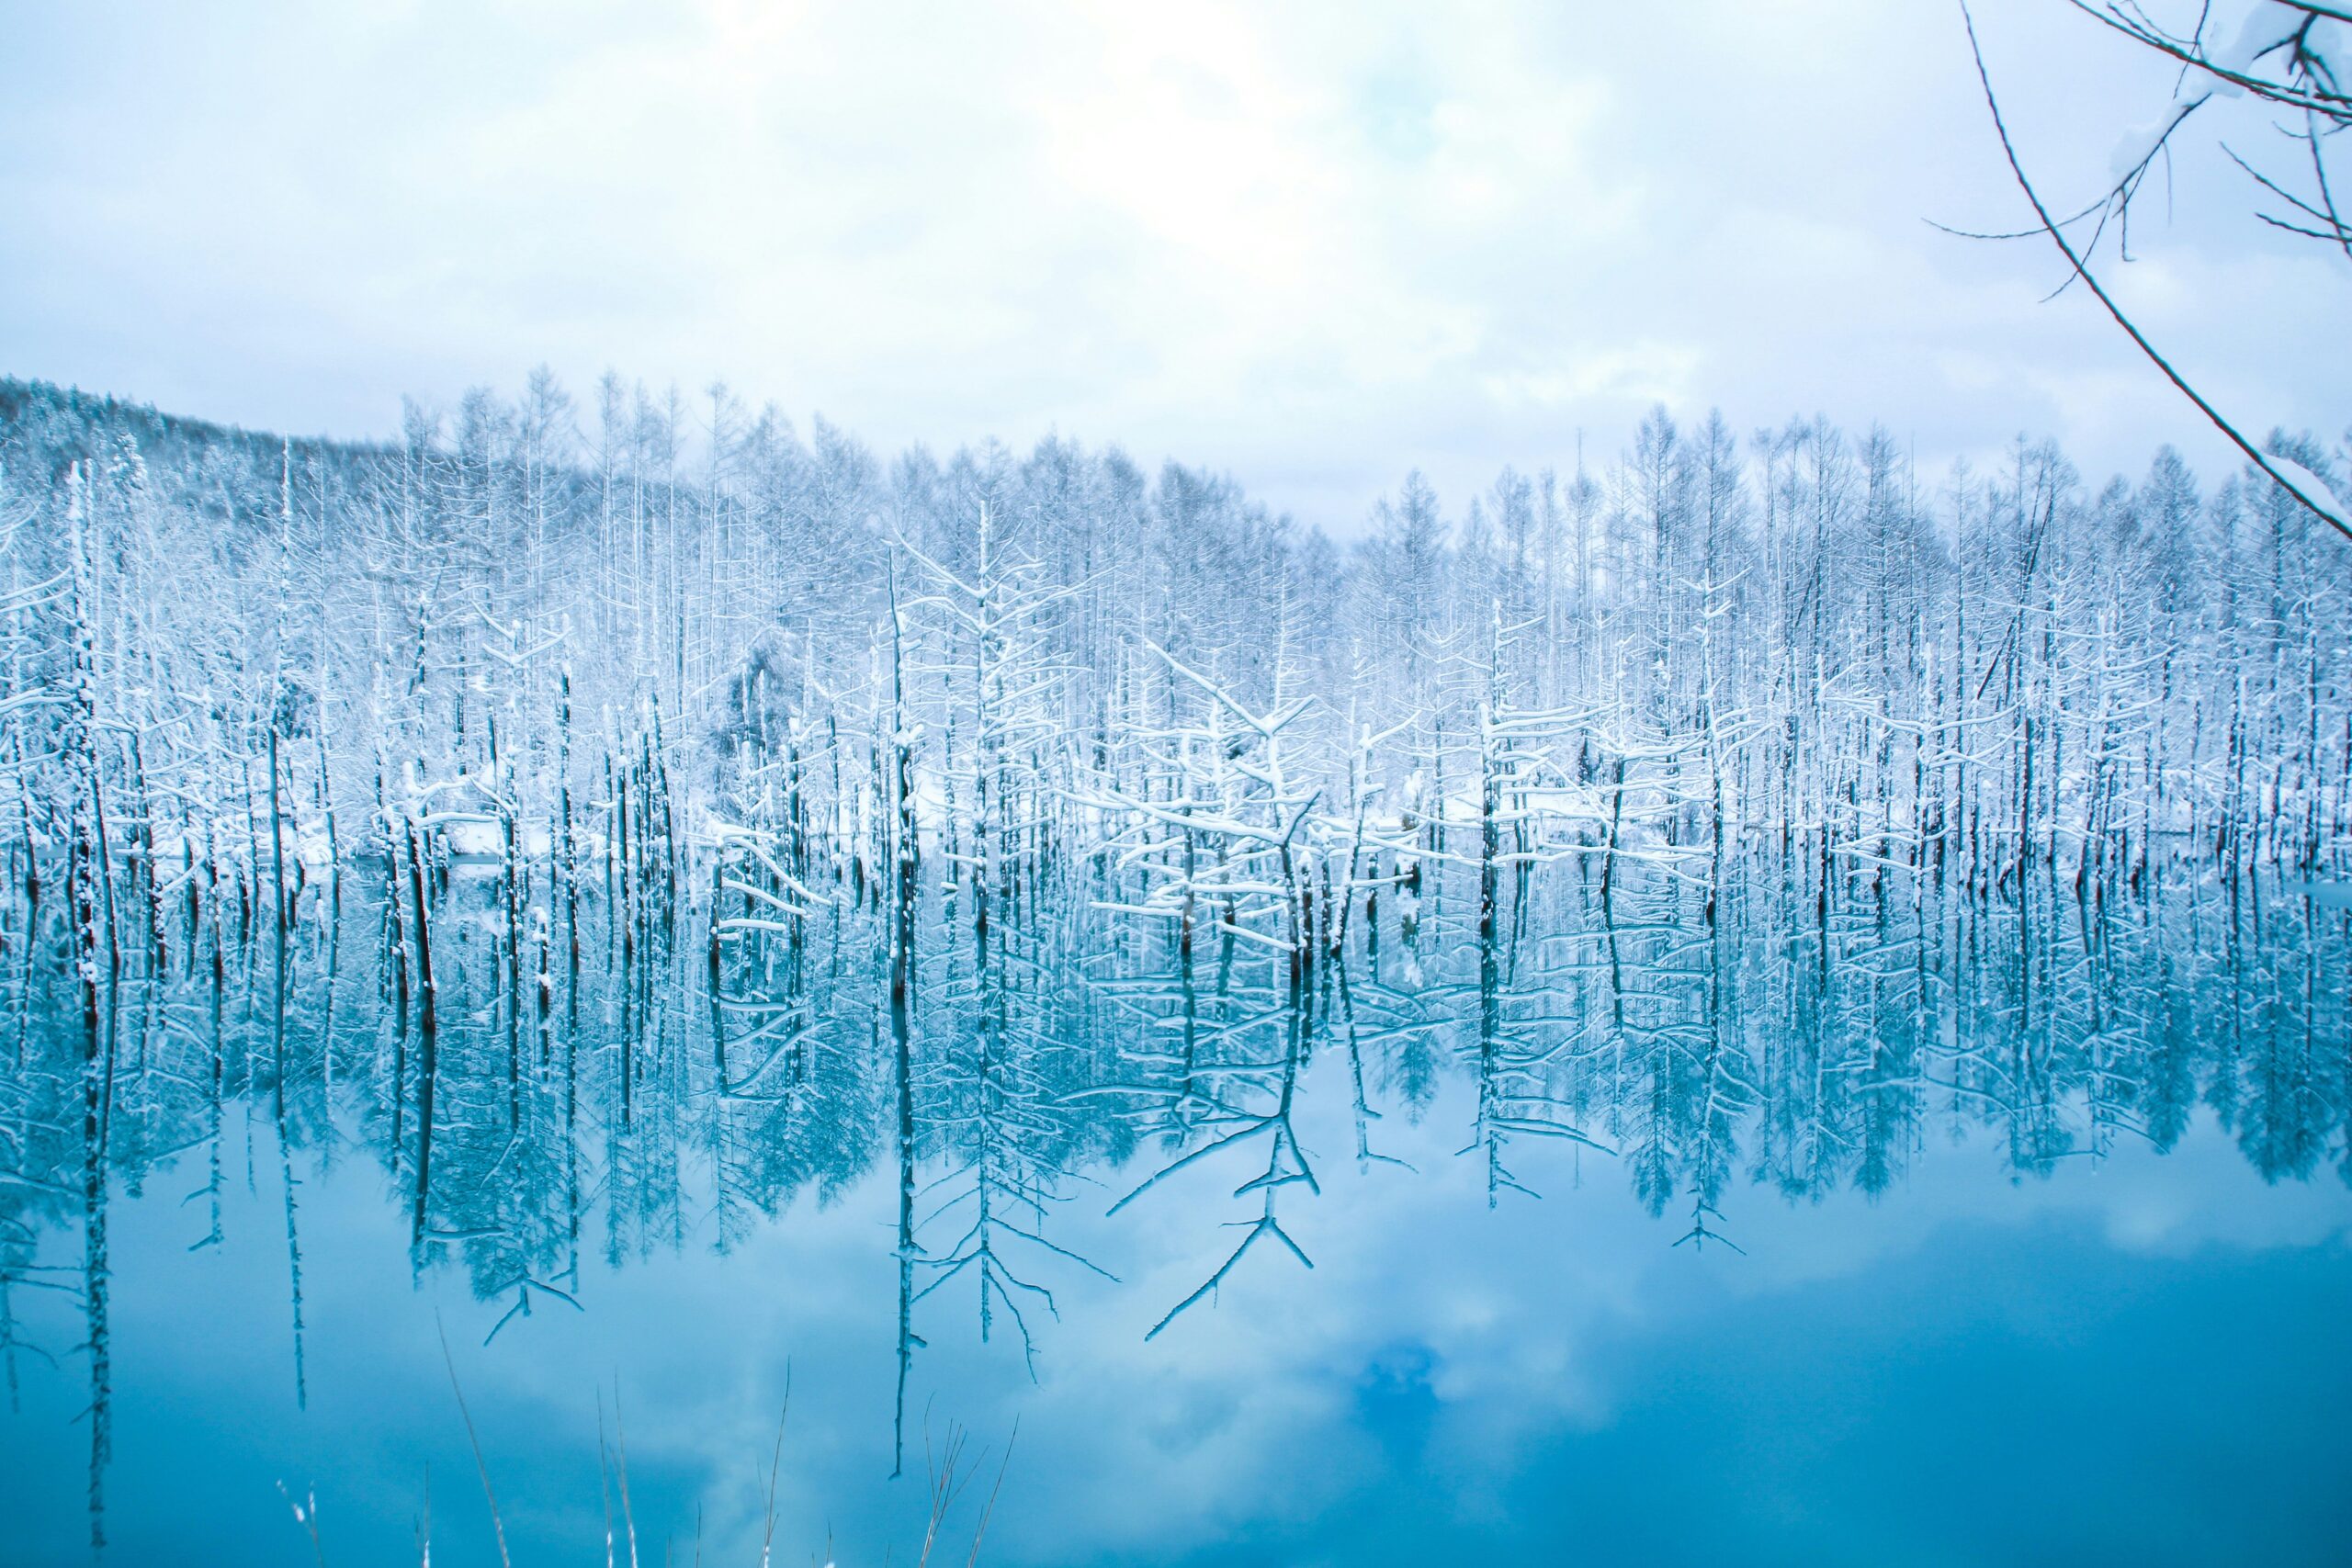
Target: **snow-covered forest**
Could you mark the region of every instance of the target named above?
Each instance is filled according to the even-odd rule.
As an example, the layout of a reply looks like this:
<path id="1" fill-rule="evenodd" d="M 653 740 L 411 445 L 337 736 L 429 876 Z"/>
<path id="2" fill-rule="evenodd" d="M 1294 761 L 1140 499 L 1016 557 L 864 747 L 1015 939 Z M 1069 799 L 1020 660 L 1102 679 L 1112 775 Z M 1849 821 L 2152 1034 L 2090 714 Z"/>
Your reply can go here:
<path id="1" fill-rule="evenodd" d="M 1541 1192 L 1581 1153 L 1608 1159 L 1687 1243 L 1736 1243 L 1743 1183 L 1799 1200 L 1888 1187 L 1936 1123 L 1990 1131 L 2020 1173 L 2135 1139 L 2168 1148 L 2207 1106 L 2266 1177 L 2301 1176 L 2345 1156 L 2347 918 L 2325 882 L 2352 868 L 2352 654 L 2340 540 L 2258 473 L 2195 476 L 2172 451 L 2094 491 L 2053 446 L 2021 441 L 1997 469 L 1920 478 L 1889 435 L 1808 422 L 1747 437 L 1654 413 L 1608 462 L 1506 473 L 1451 511 L 1411 474 L 1350 545 L 1267 513 L 1228 479 L 1061 444 L 878 459 L 841 431 L 605 384 L 585 413 L 542 377 L 514 404 L 482 394 L 378 447 L 261 437 L 31 384 L 0 385 L 0 1014 L 14 1057 L 0 1111 L 0 1345 L 16 1387 L 28 1291 L 65 1285 L 88 1356 L 90 1534 L 103 1539 L 111 1427 L 109 1184 L 199 1159 L 198 1248 L 221 1241 L 232 1103 L 267 1108 L 282 1181 L 294 1390 L 306 1398 L 300 1156 L 369 1149 L 402 1211 L 415 1271 L 458 1264 L 494 1323 L 583 1302 L 582 1259 L 749 1239 L 762 1216 L 896 1172 L 897 1464 L 907 1465 L 919 1352 L 951 1313 L 1037 1357 L 1055 1291 L 1103 1273 L 1058 1219 L 1088 1169 L 1114 1177 L 1114 1217 L 1203 1165 L 1238 1181 L 1221 1264 L 1160 1302 L 1155 1337 L 1234 1277 L 1310 1261 L 1290 1224 L 1334 1166 L 1399 1164 L 1384 1116 L 1456 1118 L 1490 1205 Z M 2290 441 L 2301 468 L 2341 475 L 2347 454 Z M 49 1262 L 43 1236 L 78 1224 L 79 1258 Z"/>
<path id="2" fill-rule="evenodd" d="M 1963 0 L 1960 5 L 1415 6 L 325 5 L 82 3 L 9 11 L 0 44 L 0 1561 L 430 1566 L 444 1562 L 1120 1564 L 2024 1561 L 2334 1562 L 2347 1534 L 2352 1224 L 2352 0 Z"/>
<path id="3" fill-rule="evenodd" d="M 2052 446 L 2022 440 L 1997 468 L 1921 477 L 1889 434 L 1806 421 L 1741 439 L 1718 418 L 1684 429 L 1659 411 L 1606 463 L 1510 471 L 1450 507 L 1410 474 L 1351 546 L 1268 514 L 1227 479 L 1065 444 L 880 458 L 821 421 L 805 434 L 718 390 L 694 404 L 606 379 L 583 409 L 543 376 L 513 402 L 478 392 L 446 418 L 413 409 L 397 446 L 282 442 L 22 383 L 0 390 L 7 852 L 16 886 L 80 865 L 108 951 L 152 944 L 170 899 L 228 900 L 241 923 L 326 867 L 381 877 L 387 850 L 500 859 L 516 880 L 517 922 L 567 930 L 582 886 L 619 875 L 632 898 L 700 899 L 713 884 L 759 906 L 808 882 L 876 888 L 933 852 L 962 869 L 973 919 L 1042 868 L 1089 856 L 1105 897 L 1157 917 L 1224 922 L 1250 941 L 1303 948 L 1340 915 L 1314 897 L 1436 852 L 1513 863 L 1597 849 L 1704 883 L 1760 841 L 1843 889 L 1913 869 L 1992 897 L 2038 871 L 2137 878 L 2167 854 L 2313 871 L 2352 853 L 2352 696 L 2341 544 L 2259 475 L 2195 475 L 2167 448 L 2137 478 L 2091 485 Z M 2305 468 L 2341 473 L 2346 452 L 2278 437 Z"/>

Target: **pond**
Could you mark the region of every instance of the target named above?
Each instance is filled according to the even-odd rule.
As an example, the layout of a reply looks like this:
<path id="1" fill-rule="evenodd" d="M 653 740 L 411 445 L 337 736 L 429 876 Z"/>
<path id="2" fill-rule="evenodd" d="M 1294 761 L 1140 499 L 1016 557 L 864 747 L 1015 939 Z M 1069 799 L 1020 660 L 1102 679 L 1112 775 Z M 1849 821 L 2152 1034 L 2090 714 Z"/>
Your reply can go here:
<path id="1" fill-rule="evenodd" d="M 310 886 L 280 947 L 266 918 L 211 919 L 113 957 L 88 1027 L 54 898 L 8 912 L 0 988 L 0 1252 L 9 1400 L 0 1436 L 10 1562 L 434 1563 L 919 1562 L 938 1497 L 938 1562 L 1013 1564 L 1403 1563 L 1600 1559 L 1699 1562 L 2334 1562 L 2352 1525 L 2346 1113 L 2352 1113 L 2352 911 L 2298 888 L 2183 862 L 2108 886 L 2057 872 L 1984 887 L 1902 874 L 1843 880 L 1830 899 L 1763 842 L 1701 889 L 1662 874 L 1610 887 L 1577 859 L 1516 869 L 1487 905 L 1464 865 L 1328 919 L 1310 958 L 1207 928 L 1191 943 L 1091 894 L 1083 863 L 1067 862 L 978 921 L 956 884 L 926 878 L 910 964 L 894 977 L 878 888 L 837 881 L 812 914 L 721 932 L 690 902 L 587 899 L 577 950 L 542 919 L 508 965 L 497 884 L 458 866 L 435 888 L 431 1027 L 398 910 L 366 874 Z"/>

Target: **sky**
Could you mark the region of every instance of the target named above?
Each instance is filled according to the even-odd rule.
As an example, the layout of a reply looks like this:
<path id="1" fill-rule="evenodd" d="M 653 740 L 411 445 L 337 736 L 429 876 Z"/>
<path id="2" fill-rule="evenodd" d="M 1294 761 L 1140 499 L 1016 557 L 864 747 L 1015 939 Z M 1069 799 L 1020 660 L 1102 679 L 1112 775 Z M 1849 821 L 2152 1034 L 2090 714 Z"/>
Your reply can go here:
<path id="1" fill-rule="evenodd" d="M 514 392 L 544 362 L 582 398 L 604 370 L 695 394 L 716 379 L 801 422 L 818 412 L 881 450 L 1059 435 L 1227 471 L 1272 505 L 1344 536 L 1414 467 L 1455 507 L 1504 466 L 1605 464 L 1653 403 L 1688 420 L 1718 407 L 1741 433 L 1815 413 L 1892 431 L 1932 482 L 1956 457 L 1992 462 L 2020 434 L 2057 436 L 2092 479 L 2138 471 L 2165 439 L 2218 471 L 2224 448 L 2078 288 L 2045 303 L 2064 266 L 2045 245 L 1960 240 L 1930 225 L 2011 229 L 2029 217 L 1993 139 L 1957 5 L 1937 0 L 1129 6 L 491 0 L 180 6 L 0 0 L 0 369 L 259 428 L 361 438 L 395 433 L 403 394 L 447 406 L 477 383 Z M 2210 134 L 2194 137 L 2143 209 L 2112 286 L 2155 340 L 2243 424 L 2343 434 L 2352 408 L 2352 262 L 2264 229 Z M 2029 169 L 2063 202 L 2096 196 L 2115 147 L 2165 107 L 2170 75 L 2058 0 L 1980 0 L 1977 25 Z M 2240 146 L 2270 134 L 2233 110 Z"/>

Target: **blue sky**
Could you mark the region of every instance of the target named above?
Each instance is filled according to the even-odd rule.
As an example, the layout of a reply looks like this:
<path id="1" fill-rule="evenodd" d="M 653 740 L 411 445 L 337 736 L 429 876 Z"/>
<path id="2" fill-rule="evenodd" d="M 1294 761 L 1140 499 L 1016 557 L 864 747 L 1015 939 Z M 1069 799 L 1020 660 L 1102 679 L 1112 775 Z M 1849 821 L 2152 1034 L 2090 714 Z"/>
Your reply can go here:
<path id="1" fill-rule="evenodd" d="M 1957 241 L 1925 222 L 2013 227 L 2023 213 L 1984 118 L 1956 6 L 1935 0 L 1677 0 L 1669 6 L 1151 6 L 706 4 L 40 5 L 1 0 L 0 372 L 53 378 L 257 426 L 359 436 L 394 431 L 402 392 L 446 403 L 476 382 L 514 389 L 543 360 L 580 392 L 605 368 L 695 392 L 716 377 L 799 418 L 820 412 L 880 447 L 1060 434 L 1228 469 L 1275 503 L 1342 533 L 1414 465 L 1455 502 L 1498 469 L 1613 453 L 1653 400 L 1690 416 L 1719 404 L 1740 431 L 1816 412 L 1907 439 L 1930 482 L 1954 456 L 1994 457 L 2018 431 L 2058 435 L 2091 474 L 2138 469 L 2163 438 L 2217 468 L 2219 445 L 2079 293 L 2041 303 L 2058 276 L 2045 249 Z M 2352 264 L 2260 229 L 2242 181 L 2200 136 L 2146 209 L 2116 286 L 2157 339 L 2246 423 L 2340 430 L 2352 407 Z M 1983 0 L 1979 24 L 2030 164 L 2058 197 L 2094 195 L 2114 144 L 2163 107 L 2170 80 L 2056 0 Z"/>

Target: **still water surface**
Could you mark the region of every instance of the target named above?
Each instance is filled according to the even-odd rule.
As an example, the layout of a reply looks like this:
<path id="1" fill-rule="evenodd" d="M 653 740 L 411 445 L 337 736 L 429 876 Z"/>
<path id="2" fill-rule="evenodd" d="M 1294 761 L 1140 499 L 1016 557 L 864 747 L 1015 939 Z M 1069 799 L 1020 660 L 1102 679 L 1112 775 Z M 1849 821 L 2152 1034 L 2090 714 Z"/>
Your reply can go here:
<path id="1" fill-rule="evenodd" d="M 2338 1561 L 2352 1532 L 2352 1254 L 2346 1164 L 2352 912 L 2185 870 L 2102 899 L 2056 881 L 2004 900 L 1890 884 L 1820 919 L 1760 873 L 1714 912 L 1665 884 L 1598 906 L 1566 865 L 1532 874 L 1482 935 L 1472 887 L 1434 886 L 1409 931 L 1385 908 L 1295 984 L 1282 955 L 1204 941 L 1191 958 L 1078 897 L 1019 911 L 1018 963 L 991 973 L 941 888 L 929 891 L 905 1050 L 893 1038 L 876 911 L 853 895 L 802 932 L 725 943 L 715 975 L 694 917 L 591 932 L 581 977 L 514 988 L 499 972 L 489 895 L 458 878 L 444 896 L 440 1022 L 430 1050 L 397 994 L 382 913 L 357 892 L 308 895 L 279 978 L 266 935 L 230 941 L 217 988 L 204 943 L 128 963 L 91 1056 L 46 910 L 8 922 L 0 1195 L 11 1406 L 0 1425 L 0 1562 L 311 1562 L 289 1501 L 312 1496 L 326 1562 L 385 1563 L 496 1562 L 495 1535 L 442 1350 L 445 1333 L 516 1563 L 604 1562 L 608 1514 L 623 1562 L 759 1562 L 776 1441 L 775 1562 L 915 1562 L 927 1469 L 962 1432 L 968 1474 L 941 1559 L 960 1562 L 1011 1441 L 982 1560 L 992 1563 L 1853 1562 Z"/>

